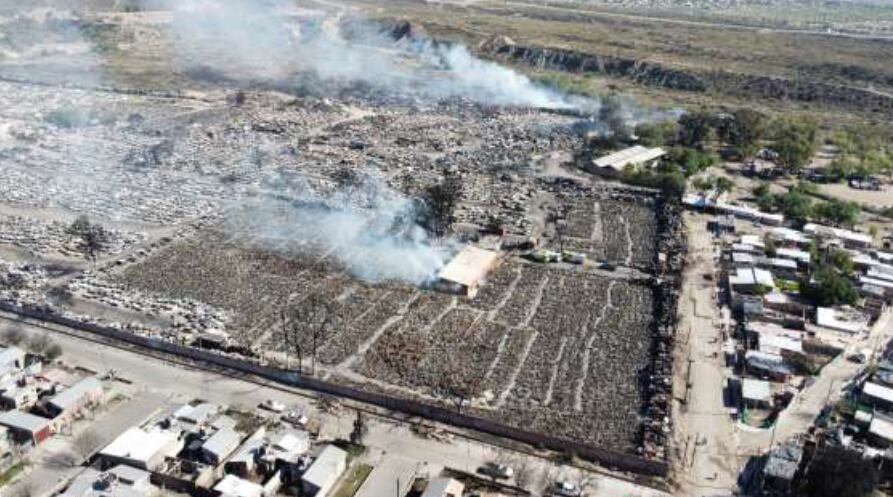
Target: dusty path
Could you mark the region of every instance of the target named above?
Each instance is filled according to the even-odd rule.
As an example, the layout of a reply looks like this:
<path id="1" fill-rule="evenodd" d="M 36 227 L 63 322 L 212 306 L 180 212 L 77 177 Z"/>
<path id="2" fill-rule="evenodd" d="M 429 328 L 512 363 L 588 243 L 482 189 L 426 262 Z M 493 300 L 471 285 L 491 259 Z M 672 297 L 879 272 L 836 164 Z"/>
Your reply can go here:
<path id="1" fill-rule="evenodd" d="M 712 237 L 706 230 L 707 216 L 686 214 L 690 259 L 684 275 L 683 294 L 680 300 L 680 321 L 674 384 L 674 432 L 672 437 L 674 454 L 673 478 L 678 487 L 677 495 L 693 496 L 720 495 L 733 489 L 741 462 L 737 456 L 738 434 L 732 419 L 724 405 L 723 394 L 724 381 L 727 374 L 722 351 L 721 314 L 716 302 L 714 280 L 704 279 L 705 274 L 715 274 Z"/>

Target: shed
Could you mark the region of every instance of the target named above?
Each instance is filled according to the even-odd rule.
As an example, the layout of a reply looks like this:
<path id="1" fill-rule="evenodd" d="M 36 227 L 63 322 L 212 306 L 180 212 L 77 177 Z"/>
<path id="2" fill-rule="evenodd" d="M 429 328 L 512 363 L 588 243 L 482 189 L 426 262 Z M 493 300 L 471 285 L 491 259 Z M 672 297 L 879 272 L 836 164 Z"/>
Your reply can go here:
<path id="1" fill-rule="evenodd" d="M 100 451 L 100 456 L 106 464 L 124 464 L 149 471 L 157 470 L 163 464 L 166 457 L 173 457 L 182 450 L 184 442 L 180 439 L 179 432 L 154 428 L 148 431 L 135 427 L 131 427 Z"/>
<path id="2" fill-rule="evenodd" d="M 813 223 L 809 223 L 803 226 L 803 231 L 808 234 L 819 237 L 834 238 L 841 240 L 845 246 L 852 248 L 866 248 L 870 246 L 873 240 L 870 235 L 853 231 L 832 227 L 820 225 Z"/>
<path id="3" fill-rule="evenodd" d="M 440 478 L 436 478 L 430 481 L 421 497 L 462 497 L 465 487 L 461 482 L 451 478 L 442 477 Z"/>
<path id="4" fill-rule="evenodd" d="M 254 471 L 256 464 L 256 459 L 260 453 L 264 444 L 262 438 L 256 434 L 247 440 L 226 462 L 224 468 L 225 472 L 243 476 L 247 476 Z"/>
<path id="5" fill-rule="evenodd" d="M 332 490 L 339 478 L 345 470 L 347 466 L 347 453 L 344 451 L 332 445 L 327 445 L 321 452 L 301 478 L 304 495 L 308 497 L 324 497 Z"/>
<path id="6" fill-rule="evenodd" d="M 241 437 L 239 433 L 229 428 L 225 428 L 219 430 L 206 440 L 203 444 L 201 449 L 203 458 L 208 464 L 217 465 L 221 463 L 237 449 L 241 442 Z"/>
<path id="7" fill-rule="evenodd" d="M 789 490 L 792 483 L 799 468 L 803 455 L 803 448 L 799 442 L 794 441 L 790 441 L 783 444 L 771 451 L 763 471 L 764 475 L 764 486 L 778 491 L 785 492 Z"/>
<path id="8" fill-rule="evenodd" d="M 744 378 L 742 382 L 742 398 L 746 406 L 752 408 L 767 408 L 771 407 L 772 401 L 771 387 L 768 381 Z"/>
<path id="9" fill-rule="evenodd" d="M 778 248 L 776 251 L 776 257 L 782 259 L 788 259 L 793 261 L 800 267 L 807 267 L 811 261 L 811 253 L 802 250 L 790 248 Z"/>
<path id="10" fill-rule="evenodd" d="M 732 262 L 734 267 L 750 267 L 754 265 L 757 260 L 754 254 L 745 252 L 732 252 Z"/>
<path id="11" fill-rule="evenodd" d="M 438 286 L 448 292 L 463 294 L 469 298 L 475 298 L 481 283 L 498 262 L 499 253 L 468 245 L 459 252 L 440 272 L 438 276 Z"/>
<path id="12" fill-rule="evenodd" d="M 174 414 L 175 418 L 180 421 L 197 425 L 202 425 L 209 421 L 210 418 L 219 412 L 220 407 L 214 404 L 208 403 L 202 403 L 195 405 L 187 404 L 178 409 Z"/>
<path id="13" fill-rule="evenodd" d="M 816 325 L 837 331 L 856 334 L 868 328 L 868 318 L 863 314 L 853 310 L 847 312 L 832 308 L 824 307 L 818 307 L 816 311 Z"/>
<path id="14" fill-rule="evenodd" d="M 55 417 L 61 416 L 69 420 L 79 414 L 82 410 L 96 401 L 103 395 L 103 388 L 100 380 L 95 377 L 87 377 L 52 397 L 49 401 L 47 405 L 49 412 Z"/>
<path id="15" fill-rule="evenodd" d="M 885 410 L 893 410 L 893 389 L 873 382 L 866 382 L 863 386 L 860 400 L 864 403 L 870 406 Z"/>
<path id="16" fill-rule="evenodd" d="M 666 155 L 666 151 L 661 148 L 650 148 L 639 145 L 637 145 L 601 157 L 593 161 L 593 172 L 610 177 L 618 177 L 627 165 L 642 165 L 650 168 L 657 160 Z"/>
<path id="17" fill-rule="evenodd" d="M 220 493 L 222 497 L 262 497 L 264 492 L 264 487 L 258 484 L 231 474 L 228 474 L 213 488 Z"/>
<path id="18" fill-rule="evenodd" d="M 770 237 L 776 241 L 781 242 L 786 244 L 802 246 L 809 244 L 810 238 L 805 235 L 801 232 L 796 230 L 784 227 L 774 227 L 770 232 Z"/>
<path id="19" fill-rule="evenodd" d="M 52 420 L 21 411 L 15 410 L 0 413 L 0 426 L 8 428 L 15 438 L 19 440 L 31 442 L 38 444 L 49 438 L 53 434 Z"/>
<path id="20" fill-rule="evenodd" d="M 783 356 L 751 350 L 746 352 L 745 359 L 748 371 L 754 374 L 768 377 L 774 381 L 787 381 L 788 377 L 793 373 L 793 369 L 785 362 Z"/>
<path id="21" fill-rule="evenodd" d="M 893 445 L 893 418 L 881 414 L 875 413 L 875 414 L 870 423 L 868 433 L 873 444 L 882 448 L 886 448 Z"/>
<path id="22" fill-rule="evenodd" d="M 11 346 L 0 349 L 0 365 L 4 366 L 9 365 L 19 369 L 24 368 L 25 364 L 25 351 L 15 346 Z"/>

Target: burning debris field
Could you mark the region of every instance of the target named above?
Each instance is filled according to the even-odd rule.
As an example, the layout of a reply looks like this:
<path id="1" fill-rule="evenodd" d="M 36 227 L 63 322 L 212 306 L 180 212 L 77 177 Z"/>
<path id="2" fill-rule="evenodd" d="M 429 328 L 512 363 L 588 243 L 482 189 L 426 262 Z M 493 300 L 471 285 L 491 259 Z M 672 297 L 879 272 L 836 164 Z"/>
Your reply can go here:
<path id="1" fill-rule="evenodd" d="M 399 46 L 378 65 L 401 64 L 413 56 L 447 73 L 418 87 L 425 70 L 397 79 L 397 72 L 345 73 L 311 58 L 276 81 L 261 67 L 227 63 L 188 73 L 187 89 L 142 91 L 119 88 L 98 77 L 96 86 L 59 86 L 14 58 L 0 66 L 0 244 L 2 301 L 279 367 L 363 390 L 449 408 L 516 428 L 657 460 L 665 460 L 676 279 L 683 250 L 677 209 L 656 193 L 603 182 L 574 166 L 588 130 L 598 127 L 584 104 L 536 85 L 510 70 L 475 58 L 466 50 L 408 40 L 402 34 L 387 39 Z M 341 42 L 310 40 L 308 46 L 344 57 L 381 53 L 384 41 L 364 39 L 364 51 L 351 52 L 343 45 L 363 30 L 348 24 Z M 174 18 L 173 29 L 209 61 L 205 37 Z M 420 88 L 410 95 L 382 88 L 406 84 Z M 228 54 L 238 62 L 252 60 L 253 50 Z M 330 17 L 321 16 L 320 33 L 332 31 Z M 323 94 L 309 83 L 336 88 Z M 230 79 L 241 72 L 251 84 Z"/>

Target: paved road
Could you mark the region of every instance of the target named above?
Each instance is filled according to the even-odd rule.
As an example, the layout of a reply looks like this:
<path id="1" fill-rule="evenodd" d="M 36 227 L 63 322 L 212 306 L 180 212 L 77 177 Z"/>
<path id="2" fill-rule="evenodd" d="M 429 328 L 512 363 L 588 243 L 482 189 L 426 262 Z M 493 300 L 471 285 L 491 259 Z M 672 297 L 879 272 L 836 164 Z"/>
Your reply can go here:
<path id="1" fill-rule="evenodd" d="M 246 407 L 255 406 L 267 399 L 274 399 L 303 410 L 312 419 L 320 420 L 322 439 L 347 438 L 352 428 L 354 414 L 349 408 L 332 414 L 319 409 L 314 398 L 294 390 L 260 384 L 188 367 L 61 333 L 52 332 L 52 338 L 63 347 L 62 361 L 99 372 L 115 369 L 119 376 L 133 382 L 130 392 L 134 397 L 153 395 L 161 398 L 161 405 L 171 405 L 199 398 L 218 403 Z M 402 462 L 411 465 L 414 474 L 417 469 L 449 467 L 472 471 L 487 462 L 497 460 L 510 462 L 515 468 L 523 468 L 531 488 L 542 489 L 558 478 L 587 483 L 591 497 L 615 497 L 619 495 L 634 497 L 669 497 L 667 494 L 623 480 L 560 465 L 535 456 L 509 451 L 496 446 L 453 435 L 443 435 L 444 441 L 414 435 L 407 424 L 386 418 L 370 417 L 368 421 L 369 432 L 364 441 L 371 450 L 367 457 L 399 455 Z M 11 326 L 19 327 L 27 336 L 48 333 L 44 329 L 3 319 L 0 314 L 0 336 Z"/>

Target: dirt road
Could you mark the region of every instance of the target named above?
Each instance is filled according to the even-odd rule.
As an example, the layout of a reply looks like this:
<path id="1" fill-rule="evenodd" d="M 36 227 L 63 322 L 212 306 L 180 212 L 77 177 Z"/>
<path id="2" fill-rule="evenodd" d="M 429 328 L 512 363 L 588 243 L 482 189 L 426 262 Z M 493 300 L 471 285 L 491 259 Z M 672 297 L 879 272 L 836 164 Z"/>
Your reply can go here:
<path id="1" fill-rule="evenodd" d="M 679 346 L 677 350 L 674 413 L 674 458 L 673 479 L 678 488 L 677 495 L 693 496 L 720 495 L 734 488 L 740 461 L 736 458 L 738 438 L 734 423 L 723 401 L 723 387 L 727 372 L 723 361 L 722 346 L 723 317 L 716 300 L 714 249 L 712 236 L 706 229 L 707 216 L 686 213 L 685 219 L 688 230 L 689 250 L 689 263 L 684 276 L 683 293 L 680 304 Z M 704 278 L 708 273 L 712 279 Z"/>

